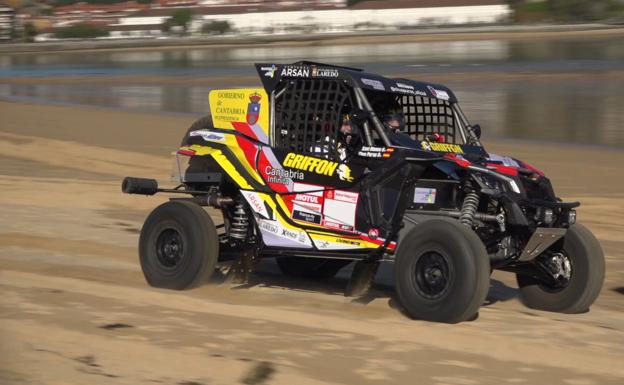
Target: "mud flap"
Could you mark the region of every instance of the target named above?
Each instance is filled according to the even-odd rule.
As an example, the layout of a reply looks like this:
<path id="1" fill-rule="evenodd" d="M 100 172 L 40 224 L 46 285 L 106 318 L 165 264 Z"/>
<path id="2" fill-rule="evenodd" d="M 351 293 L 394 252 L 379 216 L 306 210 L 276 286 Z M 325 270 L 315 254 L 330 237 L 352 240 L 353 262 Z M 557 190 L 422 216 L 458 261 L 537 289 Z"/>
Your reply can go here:
<path id="1" fill-rule="evenodd" d="M 355 264 L 352 274 L 345 293 L 345 296 L 350 297 L 357 297 L 366 294 L 372 286 L 376 274 L 379 267 L 379 261 L 366 261 L 362 260 Z"/>
<path id="2" fill-rule="evenodd" d="M 231 265 L 227 273 L 225 281 L 226 283 L 241 284 L 247 283 L 250 275 L 253 271 L 258 261 L 258 253 L 256 248 L 247 248 L 242 253 Z"/>

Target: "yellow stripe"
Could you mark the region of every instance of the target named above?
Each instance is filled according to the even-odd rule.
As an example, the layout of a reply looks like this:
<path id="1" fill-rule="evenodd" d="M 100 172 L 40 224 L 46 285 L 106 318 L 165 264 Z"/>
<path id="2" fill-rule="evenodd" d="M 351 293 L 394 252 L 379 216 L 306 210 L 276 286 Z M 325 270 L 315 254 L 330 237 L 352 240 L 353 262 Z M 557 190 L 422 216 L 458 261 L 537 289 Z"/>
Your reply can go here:
<path id="1" fill-rule="evenodd" d="M 252 186 L 248 184 L 244 177 L 237 171 L 235 167 L 226 157 L 220 150 L 215 150 L 211 155 L 233 180 L 238 184 L 240 188 L 247 189 L 252 189 Z"/>

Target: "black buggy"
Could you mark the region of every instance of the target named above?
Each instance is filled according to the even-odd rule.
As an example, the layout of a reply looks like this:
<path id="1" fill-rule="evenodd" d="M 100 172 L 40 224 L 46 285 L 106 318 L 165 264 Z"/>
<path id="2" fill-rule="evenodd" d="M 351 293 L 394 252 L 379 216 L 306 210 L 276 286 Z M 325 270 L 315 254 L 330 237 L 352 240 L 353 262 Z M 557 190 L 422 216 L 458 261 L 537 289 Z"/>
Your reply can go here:
<path id="1" fill-rule="evenodd" d="M 141 265 L 147 281 L 153 286 L 184 290 L 199 284 L 211 276 L 217 262 L 231 261 L 229 277 L 244 282 L 259 258 L 275 257 L 284 274 L 327 279 L 352 262 L 356 263 L 347 293 L 356 296 L 368 289 L 381 262 L 393 262 L 398 299 L 413 318 L 455 323 L 473 317 L 487 295 L 491 270 L 498 269 L 515 273 L 523 302 L 532 308 L 569 313 L 585 312 L 597 298 L 604 279 L 604 257 L 600 245 L 590 231 L 575 221 L 578 202 L 562 202 L 555 194 L 548 178 L 539 170 L 518 159 L 487 153 L 480 141 L 481 127 L 469 123 L 451 90 L 438 84 L 379 76 L 358 69 L 308 62 L 289 64 L 256 64 L 264 88 L 219 90 L 210 92 L 210 115 L 199 120 L 188 131 L 177 154 L 176 168 L 180 184 L 174 189 L 160 189 L 155 180 L 127 177 L 121 188 L 127 193 L 151 195 L 158 192 L 184 194 L 154 209 L 142 228 L 139 249 Z M 216 226 L 201 205 L 220 209 L 224 224 Z"/>

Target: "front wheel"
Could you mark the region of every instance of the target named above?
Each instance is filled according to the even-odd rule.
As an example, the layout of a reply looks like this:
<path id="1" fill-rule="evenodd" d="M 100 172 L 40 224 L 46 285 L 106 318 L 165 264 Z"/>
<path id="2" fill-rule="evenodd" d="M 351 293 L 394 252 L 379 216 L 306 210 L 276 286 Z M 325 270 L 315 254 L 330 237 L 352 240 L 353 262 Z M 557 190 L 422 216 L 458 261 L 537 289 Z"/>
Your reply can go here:
<path id="1" fill-rule="evenodd" d="M 558 265 L 562 266 L 561 270 L 566 277 L 562 279 L 547 282 L 531 275 L 521 274 L 515 275 L 520 289 L 520 298 L 525 305 L 533 309 L 564 313 L 579 313 L 587 311 L 598 296 L 604 282 L 605 266 L 604 254 L 598 241 L 588 229 L 580 224 L 575 224 L 567 230 L 563 244 L 563 248 L 560 252 L 549 255 Z"/>
<path id="2" fill-rule="evenodd" d="M 399 246 L 395 263 L 395 284 L 399 300 L 410 317 L 418 319 L 450 323 L 455 323 L 467 320 L 474 316 L 488 294 L 490 265 L 487 252 L 478 236 L 471 230 L 465 226 L 453 221 L 435 219 L 421 223 L 407 235 Z"/>
<path id="3" fill-rule="evenodd" d="M 188 289 L 199 285 L 208 279 L 214 270 L 218 257 L 218 238 L 216 229 L 210 216 L 198 205 L 190 202 L 178 201 L 169 201 L 159 206 L 153 210 L 144 223 L 139 240 L 139 251 L 141 267 L 147 282 L 152 286 L 179 290 Z"/>

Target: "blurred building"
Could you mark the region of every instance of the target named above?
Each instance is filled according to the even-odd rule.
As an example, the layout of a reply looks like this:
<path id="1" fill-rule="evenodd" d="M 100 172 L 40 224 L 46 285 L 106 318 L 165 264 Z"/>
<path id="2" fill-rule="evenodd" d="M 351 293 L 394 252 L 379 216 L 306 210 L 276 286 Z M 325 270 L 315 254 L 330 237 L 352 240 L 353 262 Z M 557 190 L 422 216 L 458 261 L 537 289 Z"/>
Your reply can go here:
<path id="1" fill-rule="evenodd" d="M 120 18 L 128 16 L 138 11 L 144 10 L 149 8 L 149 4 L 144 4 L 133 1 L 127 1 L 122 3 L 104 4 L 94 4 L 82 2 L 78 3 L 54 8 L 53 16 L 55 26 L 59 27 L 82 23 L 86 23 L 103 25 L 116 24 Z"/>
<path id="2" fill-rule="evenodd" d="M 12 39 L 15 26 L 15 12 L 13 8 L 6 6 L 2 3 L 0 3 L 0 41 L 6 41 Z"/>
<path id="3" fill-rule="evenodd" d="M 345 0 L 312 0 L 290 1 L 246 0 L 205 0 L 198 3 L 202 6 L 191 8 L 195 17 L 189 31 L 199 33 L 205 25 L 216 22 L 227 22 L 233 31 L 244 34 L 265 34 L 326 33 L 365 30 L 391 30 L 417 28 L 425 26 L 434 26 L 468 24 L 489 24 L 505 21 L 512 11 L 504 0 L 364 0 L 348 8 Z M 137 12 L 119 20 L 119 25 L 150 25 L 161 24 L 174 13 L 172 8 L 160 6 Z"/>

